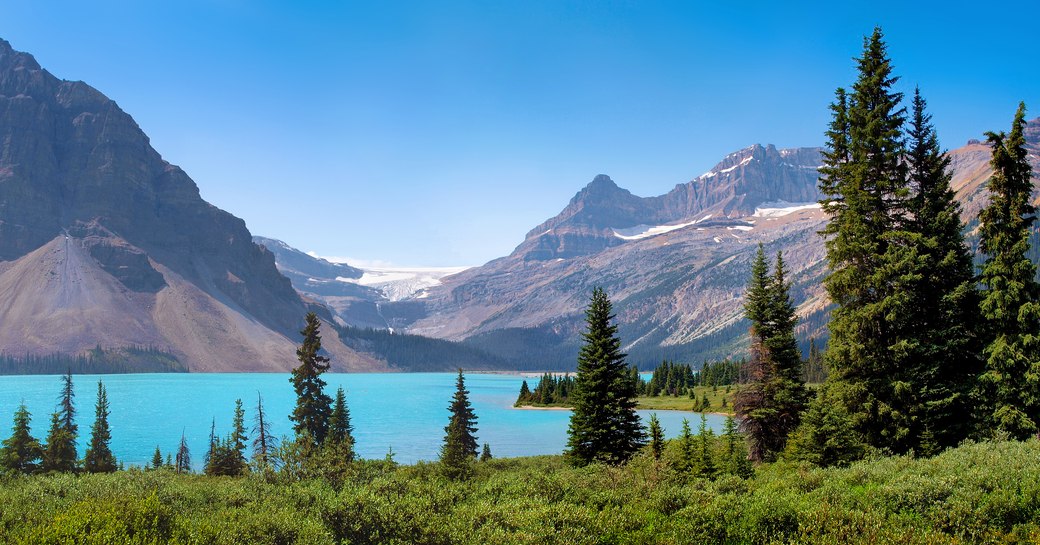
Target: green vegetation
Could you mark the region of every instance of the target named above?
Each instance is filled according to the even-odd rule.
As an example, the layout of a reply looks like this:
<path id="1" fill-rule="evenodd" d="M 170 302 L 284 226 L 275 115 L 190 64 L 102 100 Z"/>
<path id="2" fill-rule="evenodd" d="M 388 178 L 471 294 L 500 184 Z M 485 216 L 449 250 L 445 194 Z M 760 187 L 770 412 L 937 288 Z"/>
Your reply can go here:
<path id="1" fill-rule="evenodd" d="M 467 477 L 473 472 L 473 463 L 477 456 L 478 443 L 474 434 L 477 430 L 476 423 L 477 418 L 471 407 L 468 397 L 469 392 L 465 388 L 463 371 L 459 369 L 456 384 L 456 390 L 451 405 L 447 408 L 451 413 L 449 423 L 445 428 L 445 436 L 440 455 L 440 460 L 446 475 L 454 479 L 462 479 Z M 485 443 L 484 449 L 490 459 L 490 450 Z"/>
<path id="2" fill-rule="evenodd" d="M 1040 370 L 1040 285 L 1035 281 L 1037 267 L 1026 255 L 1029 245 L 1029 233 L 1036 220 L 1035 209 L 1030 203 L 1032 190 L 1031 168 L 1025 147 L 1024 128 L 1025 105 L 1020 103 L 1013 122 L 1011 133 L 987 133 L 988 139 L 993 149 L 991 164 L 995 173 L 988 183 L 992 199 L 980 216 L 980 245 L 987 258 L 982 268 L 980 282 L 986 288 L 981 306 L 987 335 L 985 348 L 986 368 L 981 381 L 980 394 L 985 403 L 985 414 L 981 417 L 988 428 L 1006 432 L 1019 439 L 1036 434 L 1040 425 L 1040 388 L 1035 377 Z"/>
<path id="3" fill-rule="evenodd" d="M 296 406 L 290 418 L 294 423 L 294 429 L 298 439 L 303 436 L 315 445 L 321 445 L 324 441 L 331 412 L 331 398 L 324 393 L 325 382 L 319 376 L 330 368 L 328 358 L 319 354 L 321 348 L 320 325 L 316 315 L 312 312 L 307 314 L 305 327 L 301 332 L 304 338 L 303 342 L 297 350 L 297 354 L 300 364 L 293 369 L 290 381 L 293 385 L 297 398 Z"/>
<path id="4" fill-rule="evenodd" d="M 593 462 L 624 463 L 645 443 L 645 434 L 635 409 L 636 382 L 628 370 L 612 312 L 612 305 L 604 290 L 595 287 L 586 311 L 587 330 L 583 333 L 584 343 L 578 357 L 577 374 L 571 396 L 573 409 L 568 430 L 567 458 L 576 465 L 586 465 Z"/>
<path id="5" fill-rule="evenodd" d="M 760 243 L 752 268 L 751 279 L 745 299 L 745 314 L 751 323 L 751 357 L 746 368 L 747 383 L 741 386 L 734 399 L 734 410 L 741 420 L 740 427 L 748 436 L 751 460 L 758 462 L 775 459 L 776 455 L 784 449 L 789 435 L 799 425 L 802 412 L 808 401 L 808 393 L 802 376 L 804 370 L 794 333 L 794 327 L 797 321 L 789 295 L 790 286 L 786 278 L 783 257 L 778 251 L 772 277 L 768 271 L 763 247 Z"/>
<path id="6" fill-rule="evenodd" d="M 70 372 L 74 374 L 102 374 L 156 372 L 185 372 L 189 370 L 171 354 L 155 347 L 144 347 L 134 346 L 118 348 L 103 348 L 99 345 L 85 354 L 73 355 L 59 353 L 42 356 L 34 355 L 14 356 L 0 353 L 0 375 L 15 375 L 34 374 L 55 375 Z"/>
<path id="7" fill-rule="evenodd" d="M 324 480 L 285 481 L 281 476 L 228 478 L 177 474 L 168 470 L 73 476 L 68 474 L 0 479 L 0 541 L 13 544 L 73 542 L 77 543 L 286 544 L 384 543 L 391 544 L 534 543 L 559 544 L 637 543 L 654 544 L 707 543 L 890 543 L 917 544 L 1034 542 L 1040 535 L 1040 444 L 1034 441 L 968 444 L 927 460 L 900 456 L 856 463 L 847 469 L 819 469 L 782 463 L 760 466 L 753 478 L 679 476 L 669 462 L 678 453 L 673 440 L 660 463 L 648 455 L 638 456 L 625 466 L 592 465 L 572 468 L 560 456 L 494 460 L 476 465 L 472 479 L 455 482 L 443 476 L 435 463 L 403 467 L 372 461 L 354 463 L 337 487 Z"/>
<path id="8" fill-rule="evenodd" d="M 86 451 L 83 464 L 84 470 L 90 473 L 109 473 L 117 470 L 117 462 L 110 448 L 111 433 L 108 425 L 109 405 L 106 392 L 103 384 L 99 379 L 98 386 L 97 399 L 95 409 L 95 421 L 92 426 L 90 443 Z"/>

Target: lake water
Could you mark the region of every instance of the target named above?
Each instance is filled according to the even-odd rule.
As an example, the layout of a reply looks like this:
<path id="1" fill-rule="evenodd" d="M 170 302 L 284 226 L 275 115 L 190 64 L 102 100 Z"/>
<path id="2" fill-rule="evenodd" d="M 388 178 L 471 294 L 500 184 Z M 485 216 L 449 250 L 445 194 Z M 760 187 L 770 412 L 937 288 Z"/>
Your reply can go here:
<path id="1" fill-rule="evenodd" d="M 174 451 L 183 432 L 188 442 L 195 467 L 199 466 L 205 452 L 212 419 L 216 419 L 217 434 L 221 436 L 229 432 L 236 398 L 243 399 L 248 430 L 252 425 L 258 393 L 263 395 L 265 410 L 276 436 L 293 434 L 288 416 L 296 401 L 288 374 L 128 374 L 124 375 L 77 375 L 73 377 L 80 438 L 79 456 L 83 456 L 94 414 L 97 380 L 104 381 L 110 404 L 113 453 L 126 465 L 142 465 L 149 462 L 157 444 L 164 454 Z M 448 407 L 455 389 L 456 373 L 374 374 L 326 374 L 327 392 L 332 397 L 339 386 L 344 387 L 356 441 L 356 451 L 362 458 L 382 458 L 391 447 L 398 462 L 407 463 L 437 458 L 449 417 Z M 479 443 L 488 442 L 494 457 L 558 454 L 565 449 L 570 410 L 519 410 L 512 407 L 524 377 L 515 374 L 466 374 L 466 384 L 477 419 Z M 43 440 L 59 397 L 61 382 L 59 376 L 1 376 L 0 381 L 0 437 L 8 438 L 14 411 L 23 399 L 31 413 L 33 435 Z M 676 411 L 656 411 L 668 438 L 679 434 L 682 419 L 688 417 L 695 432 L 700 414 Z M 718 433 L 722 428 L 724 417 L 708 414 L 708 425 Z M 650 412 L 640 410 L 640 416 L 646 421 Z M 536 379 L 528 379 L 533 389 Z"/>

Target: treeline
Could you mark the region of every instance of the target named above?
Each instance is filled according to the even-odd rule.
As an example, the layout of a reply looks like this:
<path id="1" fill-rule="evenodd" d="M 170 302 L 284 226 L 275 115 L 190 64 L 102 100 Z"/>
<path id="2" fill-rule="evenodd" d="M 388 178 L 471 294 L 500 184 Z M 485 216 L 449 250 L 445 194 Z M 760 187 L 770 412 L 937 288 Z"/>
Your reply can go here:
<path id="1" fill-rule="evenodd" d="M 546 372 L 541 376 L 534 390 L 530 389 L 526 380 L 522 381 L 519 394 L 514 406 L 537 405 L 549 406 L 558 405 L 566 405 L 570 401 L 569 397 L 574 388 L 575 380 L 570 374 L 558 375 Z"/>
<path id="2" fill-rule="evenodd" d="M 7 354 L 0 354 L 0 375 L 54 374 L 59 375 L 68 372 L 75 374 L 110 374 L 152 372 L 187 372 L 188 370 L 174 355 L 159 348 L 150 346 L 133 346 L 105 349 L 99 345 L 84 354 L 74 355 L 57 353 L 49 355 L 31 355 L 14 356 Z"/>
<path id="3" fill-rule="evenodd" d="M 372 354 L 386 361 L 394 368 L 412 372 L 427 372 L 448 371 L 459 368 L 478 370 L 507 368 L 509 365 L 507 361 L 480 348 L 463 343 L 414 335 L 394 333 L 384 330 L 338 326 L 336 328 L 341 340 L 348 346 L 361 352 Z"/>

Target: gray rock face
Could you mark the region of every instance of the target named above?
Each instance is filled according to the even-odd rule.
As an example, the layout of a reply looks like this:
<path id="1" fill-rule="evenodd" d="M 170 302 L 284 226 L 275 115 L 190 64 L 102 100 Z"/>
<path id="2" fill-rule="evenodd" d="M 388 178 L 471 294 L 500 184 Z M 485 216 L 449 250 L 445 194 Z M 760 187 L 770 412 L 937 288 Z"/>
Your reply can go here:
<path id="1" fill-rule="evenodd" d="M 710 171 L 660 196 L 646 198 L 638 197 L 619 187 L 607 175 L 599 175 L 576 195 L 562 212 L 531 230 L 513 254 L 527 261 L 541 261 L 590 255 L 624 243 L 615 234 L 615 230 L 644 225 L 648 226 L 670 224 L 691 220 L 710 213 L 715 218 L 733 218 L 751 215 L 760 204 L 771 202 L 815 202 L 820 198 L 815 183 L 821 160 L 819 148 L 801 148 L 778 150 L 773 146 L 754 145 L 727 156 Z"/>
<path id="2" fill-rule="evenodd" d="M 39 322 L 41 307 L 32 305 L 12 288 L 23 280 L 5 274 L 9 286 L 0 285 L 0 306 L 8 305 L 0 317 L 0 349 L 13 353 L 77 353 L 102 341 L 114 345 L 156 345 L 173 352 L 193 369 L 220 370 L 256 369 L 283 370 L 293 367 L 293 346 L 307 308 L 286 278 L 276 271 L 273 254 L 255 243 L 242 220 L 203 201 L 194 182 L 179 168 L 164 161 L 132 118 L 106 97 L 85 83 L 60 80 L 41 68 L 31 55 L 13 50 L 9 43 L 0 39 L 0 271 L 9 272 L 22 266 L 27 274 L 44 274 L 58 281 L 49 287 L 68 293 L 77 277 L 60 273 L 75 259 L 78 273 L 94 279 L 94 289 L 116 293 L 53 300 L 63 319 Z M 342 368 L 372 364 L 344 349 L 337 357 Z M 32 334 L 22 331 L 26 323 L 39 323 L 53 333 Z M 228 313 L 242 326 L 210 318 Z M 51 253 L 37 254 L 37 250 L 64 239 Z M 190 323 L 212 325 L 213 331 L 196 330 Z M 78 329 L 81 334 L 61 336 L 62 328 Z M 86 308 L 100 301 L 117 306 Z M 124 323 L 121 316 L 133 316 L 134 326 Z M 48 298 L 39 288 L 32 289 L 38 298 Z M 169 312 L 183 313 L 174 319 Z"/>

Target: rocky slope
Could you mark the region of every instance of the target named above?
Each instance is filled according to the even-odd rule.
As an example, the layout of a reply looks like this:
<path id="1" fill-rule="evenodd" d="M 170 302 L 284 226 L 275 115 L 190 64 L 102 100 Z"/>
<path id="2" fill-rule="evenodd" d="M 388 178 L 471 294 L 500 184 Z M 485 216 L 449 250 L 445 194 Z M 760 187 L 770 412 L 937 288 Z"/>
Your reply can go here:
<path id="1" fill-rule="evenodd" d="M 593 286 L 604 286 L 614 301 L 621 334 L 633 362 L 649 366 L 665 357 L 696 361 L 702 358 L 741 354 L 746 340 L 741 305 L 751 259 L 759 241 L 771 252 L 783 251 L 791 270 L 794 297 L 801 320 L 798 332 L 804 345 L 810 336 L 825 336 L 826 298 L 820 285 L 825 269 L 825 251 L 818 233 L 826 218 L 812 203 L 818 199 L 816 181 L 821 151 L 813 148 L 778 150 L 771 146 L 752 146 L 726 157 L 709 172 L 658 197 L 640 198 L 621 188 L 606 176 L 598 176 L 576 195 L 560 214 L 533 229 L 511 255 L 446 279 L 443 285 L 430 290 L 423 303 L 423 317 L 409 324 L 407 331 L 464 342 L 521 363 L 542 362 L 545 367 L 572 367 L 583 321 L 582 310 Z M 986 200 L 984 182 L 989 176 L 989 147 L 976 141 L 950 152 L 955 186 L 970 233 Z M 1040 171 L 1040 121 L 1029 123 L 1030 159 Z"/>
<path id="2" fill-rule="evenodd" d="M 164 161 L 132 118 L 101 93 L 84 83 L 59 80 L 42 68 L 31 55 L 15 51 L 0 39 L 0 351 L 7 354 L 77 354 L 94 347 L 151 346 L 173 354 L 185 367 L 199 371 L 288 370 L 295 362 L 294 348 L 307 306 L 275 267 L 273 254 L 254 243 L 243 221 L 203 201 L 194 182 L 179 168 Z M 335 335 L 326 335 L 326 345 L 338 369 L 384 369 L 385 364 L 340 344 Z"/>

